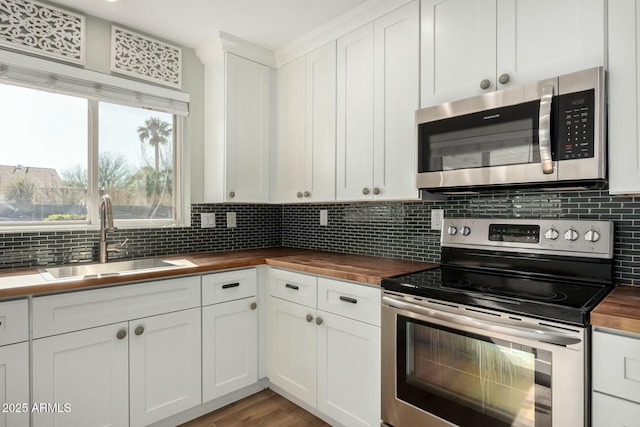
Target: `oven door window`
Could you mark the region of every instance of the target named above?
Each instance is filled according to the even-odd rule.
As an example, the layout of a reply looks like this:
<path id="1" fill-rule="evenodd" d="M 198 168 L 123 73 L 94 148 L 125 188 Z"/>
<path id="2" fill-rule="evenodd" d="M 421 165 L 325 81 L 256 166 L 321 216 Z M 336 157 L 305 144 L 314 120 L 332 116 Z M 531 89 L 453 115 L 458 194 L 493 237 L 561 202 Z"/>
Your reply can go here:
<path id="1" fill-rule="evenodd" d="M 536 163 L 540 163 L 540 155 L 538 141 L 538 128 L 539 100 L 526 103 L 441 120 L 419 125 L 419 172 L 429 172 Z"/>
<path id="2" fill-rule="evenodd" d="M 463 427 L 501 426 L 524 427 L 551 427 L 551 352 L 436 325 L 397 315 L 397 398 L 443 419 Z"/>

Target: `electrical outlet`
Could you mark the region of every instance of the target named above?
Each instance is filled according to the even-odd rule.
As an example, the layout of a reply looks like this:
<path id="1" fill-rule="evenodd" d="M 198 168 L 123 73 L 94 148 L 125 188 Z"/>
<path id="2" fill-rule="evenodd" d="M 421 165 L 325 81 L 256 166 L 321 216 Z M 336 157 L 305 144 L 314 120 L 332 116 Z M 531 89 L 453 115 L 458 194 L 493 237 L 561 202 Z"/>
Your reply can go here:
<path id="1" fill-rule="evenodd" d="M 227 221 L 227 228 L 235 228 L 236 226 L 236 212 L 228 212 L 226 213 Z"/>
<path id="2" fill-rule="evenodd" d="M 320 225 L 323 226 L 327 226 L 328 224 L 328 210 L 324 209 L 320 210 Z"/>
<path id="3" fill-rule="evenodd" d="M 434 230 L 441 230 L 442 228 L 443 221 L 444 215 L 444 210 L 442 209 L 432 209 L 431 212 L 431 229 Z"/>
<path id="4" fill-rule="evenodd" d="M 215 213 L 202 213 L 200 214 L 201 220 L 201 228 L 214 228 L 216 224 L 216 222 Z"/>

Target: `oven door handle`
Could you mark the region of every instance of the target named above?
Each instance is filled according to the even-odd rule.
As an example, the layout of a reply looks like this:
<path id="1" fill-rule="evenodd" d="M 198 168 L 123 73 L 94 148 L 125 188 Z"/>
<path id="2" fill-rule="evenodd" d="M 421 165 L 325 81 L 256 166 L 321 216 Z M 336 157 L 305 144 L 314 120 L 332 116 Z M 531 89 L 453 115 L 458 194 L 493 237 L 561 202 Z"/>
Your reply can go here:
<path id="1" fill-rule="evenodd" d="M 551 152 L 551 113 L 554 90 L 554 84 L 548 83 L 541 88 L 542 96 L 540 100 L 539 113 L 539 144 L 540 158 L 543 174 L 552 174 L 554 169 Z"/>
<path id="2" fill-rule="evenodd" d="M 515 325 L 509 326 L 456 314 L 444 312 L 399 300 L 388 296 L 383 296 L 382 301 L 389 306 L 444 321 L 457 325 L 478 328 L 519 338 L 532 339 L 541 342 L 565 346 L 581 343 L 581 339 L 563 334 L 547 331 L 542 327 L 534 329 L 520 327 Z"/>

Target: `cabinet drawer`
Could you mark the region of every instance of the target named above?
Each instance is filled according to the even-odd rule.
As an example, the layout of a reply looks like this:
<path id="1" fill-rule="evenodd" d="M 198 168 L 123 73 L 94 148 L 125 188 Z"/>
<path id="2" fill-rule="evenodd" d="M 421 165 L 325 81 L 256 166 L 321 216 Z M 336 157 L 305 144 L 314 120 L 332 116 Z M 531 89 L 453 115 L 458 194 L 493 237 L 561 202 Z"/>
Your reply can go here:
<path id="1" fill-rule="evenodd" d="M 33 298 L 33 334 L 36 338 L 149 316 L 196 307 L 200 305 L 200 276 L 194 276 L 99 289 Z"/>
<path id="2" fill-rule="evenodd" d="M 636 338 L 616 335 L 598 331 L 593 331 L 593 389 L 598 391 L 640 403 L 640 336 Z"/>
<path id="3" fill-rule="evenodd" d="M 202 305 L 208 305 L 255 296 L 257 293 L 257 274 L 255 268 L 240 270 L 206 275 L 202 276 Z"/>
<path id="4" fill-rule="evenodd" d="M 28 340 L 28 304 L 26 299 L 10 301 L 0 303 L 0 346 Z"/>
<path id="5" fill-rule="evenodd" d="M 371 287 L 335 280 L 323 278 L 318 278 L 318 309 L 378 326 L 380 326 L 381 316 L 381 290 Z"/>
<path id="6" fill-rule="evenodd" d="M 640 427 L 640 405 L 632 402 L 596 392 L 594 392 L 592 402 L 592 427 Z"/>
<path id="7" fill-rule="evenodd" d="M 317 277 L 283 270 L 274 269 L 270 269 L 270 275 L 269 292 L 271 296 L 281 298 L 293 302 L 311 307 L 315 309 L 317 302 Z"/>

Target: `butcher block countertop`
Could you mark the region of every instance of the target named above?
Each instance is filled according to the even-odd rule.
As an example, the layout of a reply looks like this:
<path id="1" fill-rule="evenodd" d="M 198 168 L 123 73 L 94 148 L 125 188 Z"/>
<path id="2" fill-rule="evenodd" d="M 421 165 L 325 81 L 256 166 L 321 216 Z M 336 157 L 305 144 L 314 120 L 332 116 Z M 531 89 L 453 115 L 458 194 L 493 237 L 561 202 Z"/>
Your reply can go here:
<path id="1" fill-rule="evenodd" d="M 382 278 L 436 267 L 438 264 L 386 258 L 290 248 L 266 248 L 246 250 L 162 256 L 156 258 L 164 260 L 187 260 L 189 265 L 166 270 L 146 271 L 101 277 L 67 279 L 47 280 L 42 276 L 37 268 L 26 268 L 10 270 L 0 270 L 0 299 L 31 295 L 52 293 L 133 282 L 182 276 L 267 264 L 276 267 L 375 285 L 380 285 Z"/>
<path id="2" fill-rule="evenodd" d="M 633 333 L 640 333 L 640 286 L 619 285 L 591 312 L 590 318 L 591 324 L 595 326 L 610 328 Z"/>

